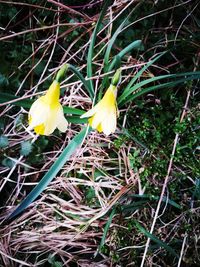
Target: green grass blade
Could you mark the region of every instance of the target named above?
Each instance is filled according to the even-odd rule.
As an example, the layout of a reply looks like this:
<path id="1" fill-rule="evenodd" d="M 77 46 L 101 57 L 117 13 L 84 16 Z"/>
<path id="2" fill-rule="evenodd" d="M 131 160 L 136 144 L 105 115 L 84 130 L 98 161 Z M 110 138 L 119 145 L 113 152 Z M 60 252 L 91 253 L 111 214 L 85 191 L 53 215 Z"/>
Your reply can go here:
<path id="1" fill-rule="evenodd" d="M 144 209 L 145 205 L 150 201 L 148 200 L 141 200 L 143 201 L 138 201 L 130 204 L 122 205 L 121 208 L 122 212 L 126 213 L 124 214 L 133 213 L 135 211 L 140 209 Z"/>
<path id="2" fill-rule="evenodd" d="M 104 57 L 104 72 L 106 72 L 106 69 L 109 63 L 109 61 L 111 50 L 116 39 L 118 35 L 119 35 L 123 28 L 126 24 L 129 18 L 132 13 L 131 11 L 129 14 L 123 21 L 119 26 L 112 36 L 110 40 L 109 41 Z"/>
<path id="3" fill-rule="evenodd" d="M 129 195 L 129 197 L 137 198 L 142 199 L 148 199 L 147 201 L 155 200 L 159 200 L 160 196 L 156 196 L 148 194 L 139 195 L 137 194 L 132 194 L 134 195 Z M 168 203 L 176 208 L 181 209 L 182 209 L 182 207 L 174 201 L 169 199 L 170 198 L 164 197 L 162 198 L 162 202 Z"/>
<path id="4" fill-rule="evenodd" d="M 98 20 L 95 28 L 92 35 L 88 52 L 87 63 L 87 77 L 90 78 L 91 78 L 93 74 L 92 69 L 92 62 L 94 47 L 96 39 L 96 37 L 101 25 L 101 23 L 105 14 L 109 4 L 112 1 L 110 0 L 106 0 L 104 3 L 103 7 Z M 93 93 L 94 95 L 94 91 L 93 84 L 92 80 L 89 80 L 89 83 L 90 89 Z"/>
<path id="5" fill-rule="evenodd" d="M 73 138 L 67 146 L 62 152 L 58 158 L 41 180 L 28 195 L 13 212 L 9 215 L 8 220 L 13 218 L 20 214 L 23 211 L 42 193 L 58 173 L 64 165 L 70 158 L 71 156 L 75 151 L 82 143 L 87 135 L 90 131 L 90 128 L 89 131 L 87 127 L 86 127 L 78 134 Z"/>
<path id="6" fill-rule="evenodd" d="M 136 221 L 134 221 L 134 223 L 135 225 L 138 230 L 149 238 L 156 243 L 161 247 L 162 247 L 167 250 L 167 251 L 173 255 L 178 258 L 178 256 L 176 252 L 168 245 L 164 242 L 160 240 L 155 236 L 149 232 L 144 228 Z"/>
<path id="7" fill-rule="evenodd" d="M 117 54 L 120 58 L 124 58 L 122 57 L 124 56 L 128 53 L 132 51 L 134 49 L 142 48 L 141 47 L 142 45 L 143 47 L 142 42 L 141 40 L 137 40 L 135 41 L 134 41 L 122 50 Z"/>
<path id="8" fill-rule="evenodd" d="M 199 200 L 200 200 L 200 180 L 198 177 L 195 182 L 195 188 L 192 196 L 193 200 L 195 198 Z"/>
<path id="9" fill-rule="evenodd" d="M 144 94 L 160 89 L 167 88 L 171 88 L 179 84 L 183 83 L 187 81 L 196 80 L 200 79 L 200 75 L 199 73 L 196 75 L 194 74 L 182 79 L 172 81 L 157 85 L 142 89 L 138 92 L 135 93 L 127 98 L 122 102 L 120 102 L 120 106 L 126 104 L 131 101 L 132 101 L 137 98 L 143 95 Z"/>
<path id="10" fill-rule="evenodd" d="M 13 100 L 15 101 L 10 104 L 18 106 L 25 108 L 30 108 L 34 101 L 35 100 L 26 99 L 22 99 L 18 100 L 18 96 L 17 98 L 16 96 L 4 93 L 0 93 L 0 104 L 2 104 L 2 106 L 8 102 Z M 63 109 L 65 114 L 82 115 L 85 111 L 76 108 L 70 107 L 68 107 L 64 106 Z"/>
<path id="11" fill-rule="evenodd" d="M 140 77 L 147 68 L 149 67 L 161 57 L 167 52 L 164 52 L 160 54 L 152 60 L 149 61 L 131 80 L 127 86 L 124 90 L 122 94 L 118 99 L 118 104 L 120 105 L 123 100 L 129 95 L 130 89 L 137 79 L 140 78 Z"/>
<path id="12" fill-rule="evenodd" d="M 87 82 L 79 70 L 74 67 L 74 66 L 70 64 L 69 66 L 69 70 L 70 70 L 81 80 L 88 92 L 92 100 L 94 96 L 94 92 L 91 87 L 88 80 Z"/>
<path id="13" fill-rule="evenodd" d="M 105 243 L 105 238 L 106 240 L 107 233 L 111 224 L 113 218 L 115 214 L 116 210 L 117 209 L 113 208 L 112 212 L 111 212 L 107 222 L 104 228 L 104 230 L 102 238 L 100 244 L 98 248 L 98 251 L 97 252 L 101 251 L 101 250 Z"/>
<path id="14" fill-rule="evenodd" d="M 129 52 L 134 49 L 138 49 L 142 45 L 142 41 L 140 40 L 136 40 L 126 47 L 116 55 L 112 61 L 110 63 L 108 62 L 111 48 L 109 45 L 109 49 L 107 53 L 106 58 L 104 56 L 104 65 L 105 63 L 104 69 L 104 73 L 111 71 L 120 67 L 121 67 L 121 60 L 125 54 Z M 102 89 L 109 86 L 108 77 L 108 75 L 107 75 L 103 78 L 102 83 Z M 120 65 L 119 67 L 119 63 L 120 61 Z M 111 45 L 113 45 L 112 42 Z"/>
<path id="15" fill-rule="evenodd" d="M 81 115 L 85 113 L 85 111 L 81 110 L 76 108 L 63 106 L 63 110 L 65 114 L 66 114 Z"/>
<path id="16" fill-rule="evenodd" d="M 150 78 L 140 82 L 136 84 L 132 87 L 129 87 L 129 86 L 125 89 L 123 93 L 118 99 L 118 105 L 120 106 L 122 101 L 129 97 L 132 93 L 141 87 L 142 87 L 147 84 L 150 83 L 160 80 L 168 78 L 169 79 L 181 77 L 192 76 L 190 75 L 195 75 L 195 76 L 200 74 L 200 72 L 186 72 L 188 73 L 172 74 L 163 75 L 159 76 Z M 128 87 L 128 91 L 127 89 Z"/>
<path id="17" fill-rule="evenodd" d="M 104 73 L 109 72 L 107 71 L 111 70 L 109 62 L 110 54 L 115 41 L 118 35 L 123 31 L 123 27 L 127 24 L 129 18 L 133 12 L 133 9 L 128 15 L 122 22 L 116 30 L 113 35 L 109 41 L 104 57 Z M 120 55 L 121 57 L 123 56 L 119 53 L 115 58 L 114 63 L 112 63 L 115 68 L 116 69 L 120 67 L 121 66 L 114 66 L 119 62 L 118 58 L 120 58 L 120 62 L 121 60 Z M 108 76 L 106 75 L 103 80 L 102 83 L 102 88 L 109 86 L 108 81 Z M 131 49 L 132 50 L 134 47 Z M 127 49 L 126 47 L 125 50 Z"/>
<path id="18" fill-rule="evenodd" d="M 84 124 L 88 122 L 88 118 L 80 118 L 80 116 L 66 116 L 67 121 L 74 124 L 81 124 L 79 123 Z"/>
<path id="19" fill-rule="evenodd" d="M 141 40 L 137 40 L 133 42 L 126 47 L 116 55 L 109 65 L 108 71 L 110 71 L 114 69 L 117 61 L 117 57 L 119 57 L 121 59 L 128 53 L 132 51 L 133 49 L 137 49 L 141 47 L 142 46 L 142 42 Z"/>

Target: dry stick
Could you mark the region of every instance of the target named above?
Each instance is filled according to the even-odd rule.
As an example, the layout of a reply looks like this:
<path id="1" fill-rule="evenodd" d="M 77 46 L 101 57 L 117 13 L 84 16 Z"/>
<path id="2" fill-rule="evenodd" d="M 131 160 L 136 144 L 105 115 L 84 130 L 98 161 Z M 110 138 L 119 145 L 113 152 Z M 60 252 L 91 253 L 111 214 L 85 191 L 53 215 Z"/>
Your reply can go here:
<path id="1" fill-rule="evenodd" d="M 2 257 L 2 255 L 6 257 L 14 262 L 18 263 L 22 266 L 29 266 L 30 267 L 31 265 L 26 263 L 26 262 L 19 260 L 14 257 L 9 256 L 8 254 L 0 250 L 0 254 Z"/>
<path id="2" fill-rule="evenodd" d="M 56 28 L 56 32 L 55 37 L 53 43 L 53 47 L 50 55 L 46 65 L 44 68 L 42 73 L 38 82 L 39 85 L 49 65 L 54 53 L 56 45 L 57 45 L 57 40 L 59 32 L 59 26 Z M 57 21 L 57 25 L 59 25 L 59 14 L 60 16 L 59 9 L 58 12 L 57 17 L 58 15 Z M 36 86 L 33 92 L 35 93 L 37 89 L 37 88 Z"/>
<path id="3" fill-rule="evenodd" d="M 22 32 L 17 33 L 7 36 L 0 38 L 0 41 L 3 40 L 7 39 L 20 35 L 33 31 L 37 31 L 51 28 L 55 28 L 59 26 L 69 26 L 78 25 L 91 24 L 91 22 L 86 22 L 84 23 L 65 23 L 57 25 L 58 24 L 45 27 L 26 30 Z M 114 22 L 124 11 L 126 9 L 136 0 L 132 0 L 129 4 L 116 15 L 114 19 L 107 24 L 98 34 L 99 34 L 102 32 Z M 87 47 L 90 42 L 89 40 L 88 42 L 72 56 L 64 63 L 66 63 L 76 56 L 83 48 Z M 48 76 L 35 86 L 31 89 L 33 90 L 46 80 L 57 71 L 57 68 L 54 72 L 49 74 Z M 12 100 L 6 103 L 0 104 L 0 106 L 3 105 L 10 103 L 16 102 L 16 100 Z M 25 99 L 23 96 L 21 99 Z M 90 78 L 93 79 L 94 77 Z M 60 67 L 62 67 L 61 65 Z M 27 96 L 26 98 L 28 98 Z"/>
<path id="4" fill-rule="evenodd" d="M 181 265 L 181 263 L 183 255 L 186 242 L 188 235 L 189 234 L 185 234 L 182 245 L 181 250 L 181 251 L 178 263 L 177 267 L 180 267 Z"/>
<path id="5" fill-rule="evenodd" d="M 30 33 L 38 31 L 47 30 L 53 28 L 55 28 L 63 26 L 70 26 L 81 25 L 79 26 L 84 25 L 91 24 L 91 22 L 82 22 L 80 23 L 65 23 L 55 24 L 47 26 L 31 29 L 26 30 L 16 33 L 6 36 L 0 38 L 0 41 L 6 40 L 14 37 L 28 33 Z"/>
<path id="6" fill-rule="evenodd" d="M 91 18 L 89 17 L 85 14 L 83 14 L 65 5 L 61 3 L 57 2 L 53 0 L 48 0 L 48 2 L 55 4 L 57 6 L 67 10 L 71 12 L 72 13 L 79 15 L 84 18 L 86 18 L 91 21 Z"/>
<path id="7" fill-rule="evenodd" d="M 31 7 L 35 8 L 40 9 L 51 11 L 53 11 L 57 12 L 58 11 L 51 8 L 48 8 L 38 5 L 31 4 L 23 2 L 16 2 L 10 1 L 0 0 L 0 3 L 5 4 L 19 5 Z"/>
<path id="8" fill-rule="evenodd" d="M 12 167 L 8 175 L 6 176 L 8 177 L 5 177 L 3 182 L 2 183 L 1 187 L 0 188 L 0 193 L 7 182 L 10 178 L 10 177 L 13 173 L 15 170 L 17 166 L 22 160 L 24 157 L 22 154 L 15 162 L 14 166 Z M 39 135 L 35 135 L 32 141 L 31 142 L 32 145 L 36 140 L 38 136 Z"/>
<path id="9" fill-rule="evenodd" d="M 199 4 L 198 2 L 196 6 L 195 4 L 195 6 L 187 15 L 181 23 L 177 31 L 174 39 L 174 44 L 176 41 L 176 40 L 181 28 L 186 20 L 187 20 L 190 15 L 191 17 L 191 15 L 197 7 Z"/>
<path id="10" fill-rule="evenodd" d="M 150 14 L 135 21 L 129 24 L 120 31 L 122 32 L 126 30 L 126 29 L 141 21 L 150 17 L 153 17 L 154 16 L 170 10 L 178 7 L 181 6 L 185 5 L 192 1 L 193 0 L 189 0 L 185 2 L 174 6 L 170 7 L 154 13 Z"/>
<path id="11" fill-rule="evenodd" d="M 177 144 L 178 142 L 179 136 L 178 132 L 175 137 L 174 142 L 173 148 L 170 160 L 168 167 L 167 174 L 165 178 L 158 204 L 156 210 L 150 232 L 151 234 L 153 233 L 156 222 L 159 212 L 162 201 L 168 181 L 172 166 Z M 180 123 L 182 122 L 186 114 L 186 110 L 188 105 L 189 100 L 191 91 L 189 89 L 187 96 L 184 107 L 183 106 L 183 111 L 181 116 Z M 143 267 L 145 262 L 145 260 L 149 245 L 150 241 L 150 238 L 148 238 L 146 244 L 145 249 L 140 267 Z"/>

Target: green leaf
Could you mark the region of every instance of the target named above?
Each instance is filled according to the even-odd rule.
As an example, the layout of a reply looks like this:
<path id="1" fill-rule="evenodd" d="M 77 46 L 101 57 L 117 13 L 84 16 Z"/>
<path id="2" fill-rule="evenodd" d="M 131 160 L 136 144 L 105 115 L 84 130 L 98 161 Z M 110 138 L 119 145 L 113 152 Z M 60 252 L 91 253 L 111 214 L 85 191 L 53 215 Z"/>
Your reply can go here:
<path id="1" fill-rule="evenodd" d="M 69 66 L 69 70 L 71 70 L 82 82 L 87 90 L 92 100 L 94 96 L 94 92 L 91 87 L 88 80 L 87 82 L 79 70 L 74 67 L 74 66 L 70 64 Z"/>
<path id="2" fill-rule="evenodd" d="M 14 158 L 13 160 L 8 158 L 4 158 L 2 161 L 2 165 L 11 169 L 12 169 L 15 164 Z M 17 159 L 16 160 L 17 162 Z"/>
<path id="3" fill-rule="evenodd" d="M 85 112 L 86 111 L 75 108 L 63 106 L 63 110 L 65 114 L 66 114 L 81 115 L 85 113 Z"/>
<path id="4" fill-rule="evenodd" d="M 138 49 L 142 46 L 142 42 L 141 40 L 137 40 L 135 41 L 134 41 L 118 53 L 114 58 L 109 65 L 108 71 L 110 71 L 114 68 L 115 68 L 116 63 L 117 61 L 117 57 L 119 57 L 121 59 L 128 53 L 132 51 L 134 49 Z"/>
<path id="5" fill-rule="evenodd" d="M 114 58 L 109 64 L 108 67 L 106 67 L 104 71 L 109 72 L 113 70 L 115 67 L 115 69 L 120 67 L 121 61 L 125 54 L 131 51 L 131 50 L 140 48 L 142 46 L 142 42 L 141 40 L 137 40 L 133 42 L 117 54 Z M 109 83 L 108 82 L 108 75 L 106 75 L 103 80 L 102 82 L 102 86 L 101 87 L 99 99 L 101 98 L 103 88 L 106 87 L 108 87 Z"/>
<path id="6" fill-rule="evenodd" d="M 112 70 L 112 67 L 110 67 L 109 59 L 110 57 L 111 50 L 118 35 L 123 31 L 123 27 L 126 26 L 127 23 L 129 18 L 133 12 L 135 10 L 133 9 L 126 17 L 119 26 L 114 33 L 108 43 L 106 51 L 104 57 L 104 73 L 109 72 L 107 71 Z M 114 67 L 114 64 L 116 69 L 117 68 L 121 67 L 121 65 L 116 66 L 120 62 L 121 64 L 121 60 L 123 53 L 122 54 L 118 53 L 118 54 L 115 58 L 113 65 Z M 108 81 L 108 75 L 106 75 L 103 79 L 102 84 L 102 88 L 109 86 Z M 133 46 L 131 49 L 138 47 L 137 46 L 137 42 L 139 41 L 135 41 L 131 44 L 129 45 Z M 127 46 L 124 51 L 124 53 L 127 49 Z M 134 46 L 136 45 L 136 47 Z"/>
<path id="7" fill-rule="evenodd" d="M 195 72 L 191 74 L 182 79 L 172 81 L 157 85 L 146 88 L 141 89 L 140 91 L 135 93 L 131 95 L 122 102 L 120 102 L 120 106 L 125 104 L 143 95 L 144 94 L 160 89 L 167 88 L 172 88 L 177 85 L 183 83 L 185 83 L 187 81 L 196 80 L 200 79 L 200 72 Z"/>
<path id="8" fill-rule="evenodd" d="M 173 255 L 178 258 L 179 257 L 175 251 L 168 245 L 162 241 L 160 240 L 155 236 L 149 232 L 144 228 L 136 221 L 134 221 L 134 224 L 138 230 L 149 238 L 156 243 L 161 247 L 165 248 L 165 249 Z"/>
<path id="9" fill-rule="evenodd" d="M 63 267 L 63 263 L 58 261 L 55 261 L 52 265 L 52 267 Z"/>
<path id="10" fill-rule="evenodd" d="M 126 25 L 127 22 L 130 16 L 131 12 L 123 21 L 114 33 L 108 43 L 106 51 L 104 57 L 104 72 L 108 71 L 107 70 L 107 68 L 109 61 L 111 50 L 118 35 L 119 35 L 122 30 L 124 25 Z"/>
<path id="11" fill-rule="evenodd" d="M 193 198 L 196 197 L 199 201 L 200 199 L 200 179 L 196 179 L 195 184 L 195 189 L 193 193 Z"/>
<path id="12" fill-rule="evenodd" d="M 145 70 L 149 67 L 162 56 L 167 52 L 163 52 L 152 60 L 147 63 L 134 77 L 132 80 L 131 78 L 131 80 L 127 86 L 124 90 L 122 94 L 118 99 L 118 105 L 120 105 L 122 101 L 126 98 L 127 98 L 127 96 L 131 94 L 130 89 L 136 80 L 142 75 Z"/>
<path id="13" fill-rule="evenodd" d="M 97 253 L 99 250 L 100 252 L 105 243 L 105 238 L 106 240 L 107 233 L 111 224 L 113 218 L 115 214 L 116 210 L 117 209 L 113 208 L 112 212 L 111 212 L 107 222 L 104 228 L 104 230 L 102 238 L 100 244 L 98 248 L 98 249 Z"/>
<path id="14" fill-rule="evenodd" d="M 3 75 L 0 73 L 0 87 L 4 87 L 8 86 L 9 83 L 7 78 Z"/>
<path id="15" fill-rule="evenodd" d="M 78 124 L 82 123 L 83 124 L 88 122 L 88 118 L 81 118 L 78 116 L 66 116 L 67 121 L 71 123 Z"/>
<path id="16" fill-rule="evenodd" d="M 148 194 L 139 195 L 137 194 L 132 194 L 134 195 L 129 195 L 129 197 L 137 198 L 148 199 L 148 201 L 151 200 L 159 200 L 160 196 L 156 196 Z M 182 207 L 174 201 L 169 199 L 170 198 L 164 197 L 163 196 L 162 201 L 171 205 L 179 209 L 182 209 Z"/>
<path id="17" fill-rule="evenodd" d="M 0 148 L 4 148 L 8 146 L 9 144 L 8 138 L 5 136 L 1 135 L 0 138 Z"/>
<path id="18" fill-rule="evenodd" d="M 21 100 L 23 99 L 18 100 L 18 97 L 5 93 L 1 93 L 0 91 L 0 103 L 3 107 L 4 104 L 5 106 L 8 101 L 16 100 L 14 101 L 16 102 L 11 103 L 14 105 L 26 108 L 30 108 L 30 107 L 33 102 L 34 101 L 27 99 L 25 99 Z"/>
<path id="19" fill-rule="evenodd" d="M 109 4 L 112 1 L 110 0 L 106 0 L 104 4 L 98 20 L 95 28 L 92 35 L 90 42 L 89 51 L 88 49 L 87 66 L 87 77 L 90 78 L 91 78 L 93 74 L 92 69 L 92 63 L 94 47 L 97 34 L 100 28 L 102 20 L 105 14 Z M 94 91 L 93 84 L 92 80 L 89 80 L 89 83 L 90 89 L 93 93 L 94 96 Z"/>
<path id="20" fill-rule="evenodd" d="M 41 180 L 28 195 L 13 212 L 9 215 L 7 219 L 9 220 L 15 217 L 21 213 L 25 209 L 42 193 L 58 173 L 64 165 L 70 158 L 71 156 L 82 143 L 87 135 L 90 131 L 91 130 L 86 127 L 78 134 L 73 138 L 67 146 L 62 152 L 58 158 Z"/>
<path id="21" fill-rule="evenodd" d="M 20 155 L 26 156 L 29 155 L 32 150 L 32 143 L 29 141 L 25 141 L 21 143 L 21 146 Z"/>

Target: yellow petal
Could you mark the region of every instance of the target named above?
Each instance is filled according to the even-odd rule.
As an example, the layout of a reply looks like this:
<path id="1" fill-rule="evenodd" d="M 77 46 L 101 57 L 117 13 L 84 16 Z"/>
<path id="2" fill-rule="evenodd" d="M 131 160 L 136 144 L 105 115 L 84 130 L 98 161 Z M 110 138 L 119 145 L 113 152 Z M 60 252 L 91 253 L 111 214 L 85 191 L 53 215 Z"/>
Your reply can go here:
<path id="1" fill-rule="evenodd" d="M 91 109 L 79 117 L 81 118 L 85 118 L 90 117 L 94 115 L 98 109 L 99 104 L 96 105 Z"/>
<path id="2" fill-rule="evenodd" d="M 60 108 L 60 106 L 56 106 L 58 107 L 51 109 L 53 108 L 50 108 L 50 112 L 48 114 L 44 123 L 45 127 L 45 131 L 44 133 L 45 135 L 49 135 L 56 129 L 58 124 L 58 120 Z"/>
<path id="3" fill-rule="evenodd" d="M 44 95 L 44 99 L 45 103 L 46 103 L 52 107 L 52 108 L 57 105 L 58 102 L 59 104 L 60 90 L 60 83 L 57 81 L 55 79 L 49 88 L 45 96 Z"/>
<path id="4" fill-rule="evenodd" d="M 62 107 L 61 108 L 59 112 L 58 111 L 57 123 L 57 127 L 61 132 L 65 132 L 67 130 L 68 124 L 67 120 L 65 119 Z"/>
<path id="5" fill-rule="evenodd" d="M 67 122 L 64 116 L 63 109 L 60 103 L 59 102 L 59 94 L 60 86 L 58 82 L 54 81 L 48 90 L 46 95 L 41 97 L 34 102 L 29 112 L 29 126 L 34 129 L 37 134 L 44 135 L 50 135 L 57 128 L 58 128 L 62 131 L 66 131 L 67 127 Z"/>
<path id="6" fill-rule="evenodd" d="M 96 130 L 101 133 L 102 132 L 103 132 L 102 126 L 101 122 L 97 127 Z"/>
<path id="7" fill-rule="evenodd" d="M 108 135 L 115 132 L 116 128 L 116 119 L 117 119 L 116 115 L 116 111 L 114 110 L 107 116 L 106 120 L 102 121 L 102 129 L 104 133 L 104 134 Z"/>
<path id="8" fill-rule="evenodd" d="M 114 132 L 116 128 L 117 111 L 116 96 L 117 92 L 116 90 L 116 86 L 112 85 L 110 85 L 110 86 L 101 100 L 101 101 L 90 110 L 81 116 L 81 118 L 90 117 L 91 117 L 88 121 L 90 126 L 100 132 L 102 132 L 102 131 L 107 135 Z"/>
<path id="9" fill-rule="evenodd" d="M 44 135 L 45 131 L 45 127 L 44 124 L 41 124 L 35 127 L 34 128 L 35 133 L 36 131 L 36 134 L 43 135 Z"/>
<path id="10" fill-rule="evenodd" d="M 34 128 L 36 126 L 41 124 L 45 121 L 50 109 L 48 105 L 46 105 L 43 101 L 43 97 L 41 97 L 35 101 L 31 107 L 30 111 L 29 112 L 29 123 L 30 127 Z"/>

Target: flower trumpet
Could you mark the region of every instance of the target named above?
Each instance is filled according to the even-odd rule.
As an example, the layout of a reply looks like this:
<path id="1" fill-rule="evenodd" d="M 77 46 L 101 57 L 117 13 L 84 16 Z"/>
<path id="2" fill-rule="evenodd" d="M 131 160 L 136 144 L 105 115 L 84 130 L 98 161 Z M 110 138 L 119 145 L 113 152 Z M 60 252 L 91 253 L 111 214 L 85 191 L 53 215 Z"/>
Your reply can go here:
<path id="1" fill-rule="evenodd" d="M 81 116 L 80 118 L 85 118 L 89 117 L 89 121 L 88 119 L 89 124 L 92 128 L 97 130 L 98 132 L 102 132 L 107 135 L 114 133 L 116 129 L 118 112 L 117 105 L 116 96 L 117 98 L 117 86 L 120 80 L 121 76 L 121 69 L 119 68 L 115 73 L 113 77 L 110 85 L 102 99 L 90 110 Z"/>
<path id="2" fill-rule="evenodd" d="M 67 128 L 68 123 L 64 116 L 63 109 L 60 103 L 59 104 L 60 90 L 60 83 L 56 80 L 55 79 L 47 91 L 47 93 L 43 96 L 37 99 L 32 105 L 28 114 L 29 128 L 34 129 L 35 132 L 40 135 L 50 135 L 57 127 L 61 132 L 65 132 Z"/>
<path id="3" fill-rule="evenodd" d="M 118 111 L 117 110 L 116 95 L 117 97 L 117 88 L 115 85 L 111 84 L 107 90 L 105 94 L 98 104 L 97 104 L 90 110 L 81 116 L 81 118 L 85 118 L 90 117 L 88 121 L 90 126 L 100 132 L 102 132 L 107 135 L 108 135 L 115 132 L 116 128 L 117 118 Z"/>

